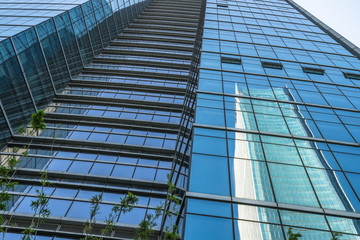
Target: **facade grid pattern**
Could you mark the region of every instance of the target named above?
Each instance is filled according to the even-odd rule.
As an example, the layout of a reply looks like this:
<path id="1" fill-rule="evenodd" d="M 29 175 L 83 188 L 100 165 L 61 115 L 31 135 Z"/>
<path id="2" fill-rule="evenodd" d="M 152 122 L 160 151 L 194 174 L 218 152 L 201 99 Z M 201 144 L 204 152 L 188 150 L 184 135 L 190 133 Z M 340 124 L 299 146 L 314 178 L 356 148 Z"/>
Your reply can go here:
<path id="1" fill-rule="evenodd" d="M 44 109 L 46 126 L 44 130 L 33 133 L 30 125 L 26 126 L 25 134 L 18 134 L 14 128 L 11 139 L 1 153 L 1 160 L 4 166 L 13 157 L 20 160 L 13 179 L 20 182 L 11 193 L 11 201 L 4 215 L 7 232 L 5 238 L 21 239 L 21 231 L 31 222 L 33 210 L 29 207 L 41 186 L 40 172 L 46 171 L 48 180 L 52 185 L 43 189 L 49 201 L 50 217 L 39 226 L 37 239 L 81 239 L 84 235 L 84 223 L 88 220 L 92 196 L 101 194 L 100 212 L 96 217 L 95 236 L 106 224 L 106 220 L 113 206 L 130 191 L 140 199 L 131 212 L 120 215 L 115 221 L 114 231 L 103 239 L 127 239 L 132 238 L 140 222 L 150 214 L 154 214 L 157 207 L 166 202 L 168 186 L 167 174 L 175 175 L 179 193 L 184 196 L 188 172 L 189 150 L 176 154 L 182 150 L 176 147 L 183 144 L 190 146 L 189 133 L 190 125 L 181 128 L 185 132 L 180 136 L 180 125 L 184 115 L 189 116 L 188 122 L 193 122 L 194 110 L 184 105 L 190 95 L 193 104 L 193 94 L 188 95 L 190 68 L 193 64 L 193 54 L 196 38 L 202 40 L 198 30 L 202 1 L 178 0 L 174 2 L 165 0 L 147 1 L 116 1 L 111 4 L 123 2 L 129 5 L 106 16 L 104 10 L 108 2 L 91 0 L 54 17 L 57 33 L 63 46 L 71 44 L 69 31 L 84 37 L 75 39 L 74 46 L 82 46 L 76 55 L 73 48 L 64 51 L 67 58 L 71 55 L 73 59 L 63 66 L 70 67 L 71 61 L 75 70 L 67 72 L 71 77 L 53 96 L 49 90 L 34 95 L 36 109 Z M 156 222 L 153 239 L 170 223 L 163 213 Z M 40 76 L 32 78 L 34 86 L 39 86 L 41 81 L 51 89 L 51 82 Z M 17 54 L 28 56 L 33 43 L 22 48 Z M 184 213 L 182 211 L 177 220 L 177 224 L 182 225 Z M 184 167 L 175 171 L 174 165 L 181 161 Z M 49 72 L 61 70 L 48 64 Z M 23 146 L 29 146 L 26 156 L 22 154 Z M 28 38 L 36 41 L 36 35 L 29 34 Z M 96 24 L 91 30 L 87 21 Z M 185 14 L 169 15 L 168 11 Z M 122 23 L 119 33 L 115 27 Z M 197 72 L 197 65 L 190 70 Z M 40 72 L 49 74 L 45 69 Z M 47 50 L 44 45 L 40 50 Z M 16 45 L 15 37 L 11 38 Z"/>
<path id="2" fill-rule="evenodd" d="M 37 239 L 52 240 L 75 240 L 84 236 L 83 226 L 88 219 L 92 196 L 101 194 L 100 212 L 96 217 L 95 236 L 106 224 L 106 218 L 114 205 L 130 191 L 140 199 L 131 212 L 119 216 L 111 233 L 103 239 L 132 239 L 139 223 L 161 205 L 163 213 L 157 220 L 152 239 L 162 239 L 166 228 L 177 224 L 182 239 L 231 240 L 289 239 L 289 230 L 302 235 L 301 239 L 360 239 L 360 62 L 357 49 L 289 0 L 76 0 L 57 1 L 33 0 L 26 3 L 1 0 L 0 5 L 0 126 L 1 165 L 7 166 L 9 158 L 21 159 L 12 178 L 19 183 L 12 191 L 7 210 L 0 214 L 5 217 L 6 239 L 21 239 L 21 231 L 32 222 L 33 210 L 29 207 L 41 186 L 40 172 L 46 171 L 51 186 L 42 189 L 49 200 L 50 217 L 39 226 Z M 33 133 L 28 125 L 24 134 L 17 134 L 17 128 L 27 124 L 31 113 L 44 108 L 46 129 Z M 179 202 L 175 222 L 165 212 L 173 207 L 168 201 L 168 175 L 175 186 Z M 23 146 L 29 146 L 27 155 L 22 153 Z"/>
<path id="3" fill-rule="evenodd" d="M 334 239 L 338 233 L 340 239 L 359 239 L 359 196 L 360 192 L 358 164 L 360 153 L 359 98 L 360 60 L 285 0 L 271 1 L 221 1 L 211 0 L 206 3 L 199 83 L 197 93 L 196 111 L 186 212 L 184 239 L 289 239 L 288 231 L 291 227 L 293 232 L 302 234 L 301 239 Z"/>

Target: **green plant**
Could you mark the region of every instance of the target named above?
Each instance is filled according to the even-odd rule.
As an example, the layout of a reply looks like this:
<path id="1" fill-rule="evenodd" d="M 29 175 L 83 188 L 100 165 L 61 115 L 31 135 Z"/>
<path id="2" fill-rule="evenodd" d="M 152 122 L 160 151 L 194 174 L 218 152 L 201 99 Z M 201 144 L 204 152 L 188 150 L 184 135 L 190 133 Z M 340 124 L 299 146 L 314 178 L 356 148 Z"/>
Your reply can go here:
<path id="1" fill-rule="evenodd" d="M 95 218 L 96 216 L 99 212 L 100 208 L 100 204 L 102 200 L 102 194 L 97 194 L 99 195 L 94 195 L 91 199 L 90 203 L 91 203 L 90 213 L 90 217 L 88 221 L 85 223 L 84 232 L 85 238 L 81 238 L 84 240 L 93 240 L 98 239 L 98 238 L 91 235 L 91 233 L 93 229 L 93 225 L 94 225 L 96 221 Z"/>
<path id="2" fill-rule="evenodd" d="M 180 238 L 180 237 L 177 224 L 173 221 L 178 217 L 179 213 L 177 209 L 180 203 L 179 199 L 179 195 L 175 193 L 176 191 L 176 187 L 172 182 L 171 177 L 168 173 L 167 177 L 168 181 L 167 183 L 168 187 L 167 201 L 168 207 L 166 211 L 165 210 L 165 214 L 170 220 L 170 226 L 172 227 L 167 226 L 165 227 L 164 236 L 164 240 L 176 240 Z"/>
<path id="3" fill-rule="evenodd" d="M 35 239 L 37 234 L 37 233 L 40 223 L 44 223 L 50 214 L 50 210 L 48 207 L 49 198 L 47 196 L 44 191 L 45 187 L 51 186 L 51 182 L 48 182 L 47 174 L 46 172 L 42 172 L 40 173 L 41 183 L 41 188 L 40 190 L 36 190 L 37 195 L 36 196 L 36 200 L 32 201 L 30 206 L 31 208 L 34 212 L 32 220 L 30 226 L 25 229 L 22 233 L 23 233 L 22 240 L 31 240 L 33 235 Z"/>
<path id="4" fill-rule="evenodd" d="M 171 177 L 168 173 L 167 178 L 167 183 L 168 189 L 166 201 L 166 205 L 161 203 L 155 210 L 155 214 L 147 214 L 144 220 L 141 221 L 137 229 L 134 239 L 137 240 L 149 240 L 154 231 L 153 228 L 157 226 L 156 221 L 161 215 L 164 208 L 165 210 L 164 215 L 170 219 L 170 227 L 166 225 L 163 238 L 165 240 L 175 240 L 180 239 L 180 237 L 177 224 L 174 223 L 174 218 L 180 214 L 177 210 L 180 203 L 179 197 L 176 193 L 176 186 L 172 182 Z"/>
<path id="5" fill-rule="evenodd" d="M 45 125 L 44 120 L 45 112 L 42 110 L 38 110 L 36 113 L 32 114 L 31 119 L 30 125 L 31 127 L 34 131 L 43 130 L 46 128 L 46 123 Z"/>
<path id="6" fill-rule="evenodd" d="M 133 194 L 129 191 L 128 193 L 124 198 L 120 198 L 120 204 L 118 205 L 114 205 L 109 215 L 106 219 L 106 226 L 105 228 L 101 230 L 101 237 L 98 239 L 102 240 L 104 236 L 108 234 L 109 232 L 113 231 L 115 220 L 119 218 L 121 214 L 125 214 L 133 210 L 135 204 L 137 204 L 138 200 L 137 196 Z"/>
<path id="7" fill-rule="evenodd" d="M 147 214 L 143 220 L 140 223 L 135 234 L 134 239 L 135 240 L 149 240 L 154 231 L 153 229 L 156 225 L 157 226 L 156 220 L 160 217 L 162 213 L 163 205 L 159 205 L 155 210 L 155 214 Z"/>
<path id="8" fill-rule="evenodd" d="M 30 240 L 33 235 L 36 239 L 37 232 L 38 226 L 39 228 L 40 223 L 44 223 L 45 219 L 50 215 L 50 210 L 48 207 L 49 198 L 45 195 L 44 188 L 51 185 L 48 181 L 47 174 L 46 172 L 40 172 L 41 184 L 41 190 L 36 190 L 37 195 L 36 196 L 36 200 L 32 201 L 30 207 L 34 212 L 32 220 L 30 226 L 26 228 L 23 232 L 22 240 Z M 30 136 L 34 136 L 35 133 L 39 135 L 39 130 L 43 130 L 46 128 L 46 124 L 44 122 L 44 118 L 45 114 L 43 110 L 38 110 L 37 112 L 31 115 L 30 127 Z M 28 156 L 28 152 L 32 143 L 33 137 L 28 146 L 24 146 L 24 150 L 22 152 L 22 156 L 26 157 Z M 26 134 L 26 129 L 22 128 L 18 129 L 19 134 Z"/>
<path id="9" fill-rule="evenodd" d="M 130 192 L 128 192 L 128 193 L 124 198 L 120 198 L 120 203 L 119 207 L 121 208 L 120 212 L 122 213 L 126 213 L 132 211 L 134 207 L 134 206 L 138 201 L 138 197 Z M 116 207 L 117 205 L 113 206 Z"/>
<path id="10" fill-rule="evenodd" d="M 16 158 L 12 157 L 8 159 L 7 166 L 0 166 L 0 186 L 1 190 L 0 195 L 0 210 L 2 211 L 6 211 L 7 209 L 8 203 L 11 199 L 11 195 L 7 192 L 13 190 L 17 184 L 18 186 L 18 182 L 12 180 L 15 173 L 15 168 L 19 161 Z M 0 232 L 3 233 L 3 239 L 5 234 L 5 229 L 1 226 L 5 221 L 4 217 L 0 214 Z M 16 149 L 12 151 L 17 151 Z"/>
<path id="11" fill-rule="evenodd" d="M 301 236 L 302 238 L 302 234 L 298 233 L 300 232 L 295 233 L 292 231 L 292 227 L 290 227 L 287 232 L 288 238 L 288 240 L 298 240 Z"/>
<path id="12" fill-rule="evenodd" d="M 178 230 L 178 226 L 175 224 L 174 223 L 172 230 L 167 226 L 165 229 L 164 240 L 176 240 L 180 239 L 180 236 Z"/>
<path id="13" fill-rule="evenodd" d="M 341 233 L 337 232 L 333 232 L 333 238 L 332 236 L 331 240 L 339 240 L 342 235 Z"/>
<path id="14" fill-rule="evenodd" d="M 12 180 L 16 172 L 16 168 L 20 161 L 19 156 L 19 152 L 22 157 L 27 157 L 33 138 L 31 140 L 28 146 L 23 146 L 22 148 L 14 147 L 12 148 L 13 156 L 8 159 L 6 163 L 8 165 L 0 165 L 0 186 L 1 190 L 0 197 L 0 210 L 5 211 L 10 200 L 11 196 L 8 192 L 14 189 L 18 182 Z M 44 194 L 40 192 L 37 192 L 37 200 L 32 202 L 30 207 L 35 211 L 32 222 L 30 226 L 26 229 L 24 231 L 23 239 L 30 239 L 32 235 L 36 234 L 36 230 L 33 228 L 40 223 L 40 218 L 46 217 L 49 215 L 47 207 L 47 202 L 48 200 Z M 39 130 L 44 130 L 46 126 L 44 122 L 45 113 L 41 110 L 31 115 L 30 130 L 29 135 L 32 136 Z M 27 135 L 27 127 L 19 127 L 18 131 L 17 131 L 19 135 Z M 5 239 L 5 235 L 7 231 L 7 228 L 0 227 L 0 232 L 2 232 L 2 239 Z M 4 224 L 4 217 L 0 215 L 0 224 Z M 47 182 L 44 178 L 48 178 L 42 175 L 42 184 L 45 183 L 43 181 Z M 11 216 L 8 221 L 11 222 Z M 38 218 L 38 221 L 35 221 L 35 218 Z"/>

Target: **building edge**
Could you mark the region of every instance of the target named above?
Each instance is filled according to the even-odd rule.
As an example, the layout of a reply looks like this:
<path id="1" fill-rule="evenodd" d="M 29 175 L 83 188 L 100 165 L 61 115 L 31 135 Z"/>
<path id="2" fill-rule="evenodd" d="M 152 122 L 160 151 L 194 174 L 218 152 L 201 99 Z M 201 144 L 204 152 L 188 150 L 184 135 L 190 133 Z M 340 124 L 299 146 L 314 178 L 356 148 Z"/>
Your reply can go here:
<path id="1" fill-rule="evenodd" d="M 288 3 L 301 13 L 322 30 L 339 43 L 346 49 L 351 53 L 355 55 L 359 60 L 360 58 L 360 48 L 358 47 L 340 34 L 330 27 L 324 23 L 312 14 L 298 4 L 292 0 L 284 0 Z"/>

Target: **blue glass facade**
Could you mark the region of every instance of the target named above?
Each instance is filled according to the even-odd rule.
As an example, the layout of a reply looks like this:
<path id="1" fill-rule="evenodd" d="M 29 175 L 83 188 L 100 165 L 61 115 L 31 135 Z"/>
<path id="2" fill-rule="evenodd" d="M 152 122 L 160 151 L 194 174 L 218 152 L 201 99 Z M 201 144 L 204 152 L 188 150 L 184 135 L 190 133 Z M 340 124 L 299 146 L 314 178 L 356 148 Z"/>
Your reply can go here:
<path id="1" fill-rule="evenodd" d="M 201 52 L 200 74 L 197 95 L 195 122 L 185 226 L 185 239 L 289 239 L 288 228 L 303 235 L 298 239 L 359 239 L 360 230 L 359 219 L 359 173 L 356 169 L 359 164 L 359 92 L 360 60 L 306 17 L 288 1 L 249 1 L 207 1 Z"/>
<path id="2" fill-rule="evenodd" d="M 0 32 L 2 63 L 1 80 L 2 92 L 0 96 L 11 130 L 16 133 L 18 127 L 25 124 L 31 113 L 38 109 L 43 109 L 55 96 L 61 92 L 71 79 L 77 76 L 83 68 L 103 49 L 148 5 L 150 1 L 130 0 L 113 1 L 96 0 L 92 1 L 33 1 L 29 4 L 4 1 L 0 3 L 1 9 Z"/>
<path id="3" fill-rule="evenodd" d="M 18 63 L 22 84 L 27 102 L 16 96 L 14 106 L 23 107 L 27 112 L 17 112 L 18 126 L 28 123 L 30 114 L 39 109 L 44 109 L 46 129 L 34 132 L 28 124 L 24 133 L 17 132 L 10 117 L 5 118 L 0 114 L 4 128 L 0 132 L 4 139 L 0 160 L 5 168 L 12 159 L 20 160 L 12 178 L 19 185 L 7 192 L 12 196 L 4 212 L 0 212 L 4 219 L 5 238 L 21 239 L 23 230 L 33 222 L 34 209 L 30 206 L 38 197 L 38 191 L 42 191 L 48 200 L 49 218 L 37 228 L 37 239 L 55 240 L 64 239 L 71 240 L 85 238 L 84 225 L 89 220 L 93 197 L 100 194 L 99 210 L 94 219 L 96 223 L 91 234 L 100 239 L 132 239 L 140 223 L 161 206 L 161 214 L 155 222 L 154 231 L 150 239 L 154 239 L 163 233 L 165 228 L 175 222 L 181 227 L 183 220 L 183 211 L 172 219 L 163 211 L 168 194 L 168 175 L 172 175 L 178 187 L 176 193 L 184 196 L 188 173 L 182 170 L 173 174 L 174 165 L 180 162 L 188 167 L 189 149 L 183 154 L 178 145 L 189 147 L 188 126 L 184 127 L 186 133 L 179 137 L 180 124 L 193 122 L 193 109 L 185 114 L 185 100 L 192 99 L 187 93 L 188 75 L 196 70 L 193 66 L 194 44 L 199 45 L 202 41 L 194 41 L 200 37 L 198 30 L 201 2 L 183 0 L 169 1 L 141 1 L 100 1 L 91 0 L 76 5 L 8 39 L 11 48 L 15 46 L 14 61 Z M 113 229 L 106 234 L 102 234 L 113 208 L 129 191 L 139 198 L 132 211 L 115 216 Z M 40 174 L 44 170 L 51 185 L 42 188 Z M 49 3 L 49 7 L 57 4 Z"/>
<path id="4" fill-rule="evenodd" d="M 43 188 L 51 214 L 44 224 L 39 226 L 37 240 L 79 239 L 85 236 L 83 228 L 89 217 L 92 196 L 99 194 L 102 198 L 92 234 L 99 237 L 113 206 L 130 191 L 138 196 L 139 201 L 131 212 L 117 216 L 113 230 L 104 239 L 132 239 L 140 223 L 161 206 L 162 213 L 158 219 L 151 239 L 163 239 L 167 227 L 178 226 L 181 239 L 234 240 L 291 239 L 291 233 L 301 233 L 300 239 L 360 239 L 360 80 L 360 51 L 341 40 L 290 0 L 153 0 L 91 0 L 77 1 L 15 3 L 0 1 L 0 83 L 0 143 L 3 147 L 0 158 L 4 167 L 12 157 L 20 161 L 13 177 L 19 183 L 12 192 L 5 213 L 6 239 L 21 239 L 21 232 L 32 220 L 33 210 L 29 207 L 41 188 L 40 172 L 46 171 L 51 186 Z M 46 128 L 33 134 L 29 125 L 25 134 L 17 134 L 17 128 L 27 123 L 31 114 L 44 108 Z M 168 175 L 175 186 L 179 204 L 169 203 Z M 26 147 L 29 154 L 22 154 Z"/>

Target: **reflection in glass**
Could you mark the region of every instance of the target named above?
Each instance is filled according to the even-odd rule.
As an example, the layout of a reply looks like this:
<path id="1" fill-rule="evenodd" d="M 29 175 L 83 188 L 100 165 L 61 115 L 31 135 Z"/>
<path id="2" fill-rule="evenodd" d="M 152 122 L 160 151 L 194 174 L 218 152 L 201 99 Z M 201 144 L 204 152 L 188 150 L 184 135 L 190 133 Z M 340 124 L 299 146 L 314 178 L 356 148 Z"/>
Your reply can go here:
<path id="1" fill-rule="evenodd" d="M 228 133 L 236 140 L 230 140 L 229 149 L 232 184 L 232 192 L 235 197 L 260 200 L 275 201 L 270 196 L 269 189 L 273 189 L 277 201 L 283 203 L 326 208 L 353 212 L 358 210 L 355 206 L 359 200 L 348 197 L 346 189 L 342 186 L 334 172 L 325 169 L 332 169 L 330 164 L 320 150 L 315 142 L 304 141 L 300 152 L 295 146 L 292 140 L 286 138 L 274 137 L 271 144 L 254 144 L 252 137 L 242 132 Z M 262 117 L 263 115 L 256 115 L 256 124 L 260 131 L 276 133 L 288 133 L 289 129 L 296 130 L 295 135 L 314 137 L 310 128 L 298 107 L 285 109 L 287 116 L 294 116 L 294 118 L 288 118 L 287 122 L 281 121 L 277 118 Z M 249 227 L 239 221 L 235 226 L 242 236 L 257 236 L 256 239 L 274 239 L 267 230 L 260 227 L 260 225 Z M 236 110 L 235 119 L 235 128 L 244 129 L 253 121 L 243 108 L 242 98 L 238 97 L 232 108 Z M 290 91 L 287 87 L 256 91 L 249 90 L 253 96 L 266 98 L 269 92 L 276 92 L 276 96 L 281 100 L 294 101 Z M 264 214 L 260 214 L 256 208 L 241 209 L 237 212 L 242 212 L 243 218 L 258 221 L 264 221 Z M 360 232 L 357 224 L 353 221 L 348 221 L 346 228 L 356 233 Z M 258 159 L 258 155 L 263 152 L 268 163 L 256 161 L 241 160 L 238 158 L 247 159 Z M 332 221 L 333 228 L 341 229 L 345 228 L 345 221 Z M 315 221 L 304 215 L 298 215 L 294 221 L 298 222 Z M 235 84 L 236 94 L 241 96 L 247 91 L 238 90 Z M 318 167 L 306 169 L 303 165 L 304 161 L 307 166 Z M 257 105 L 257 112 L 262 107 Z M 271 185 L 269 179 L 269 174 L 271 179 Z"/>
<path id="2" fill-rule="evenodd" d="M 280 225 L 268 224 L 256 222 L 252 222 L 236 220 L 234 221 L 235 229 L 235 240 L 249 239 L 268 240 L 280 240 L 284 239 L 283 236 L 282 230 Z"/>

